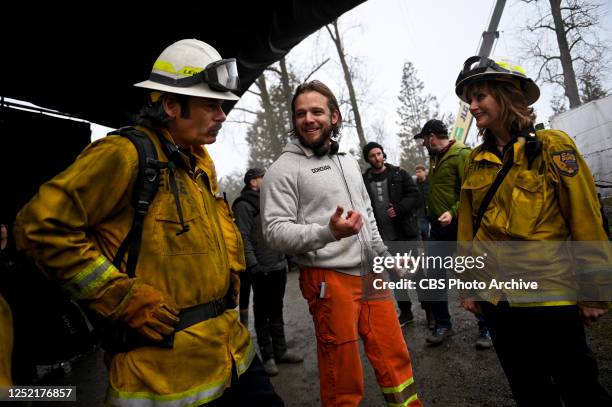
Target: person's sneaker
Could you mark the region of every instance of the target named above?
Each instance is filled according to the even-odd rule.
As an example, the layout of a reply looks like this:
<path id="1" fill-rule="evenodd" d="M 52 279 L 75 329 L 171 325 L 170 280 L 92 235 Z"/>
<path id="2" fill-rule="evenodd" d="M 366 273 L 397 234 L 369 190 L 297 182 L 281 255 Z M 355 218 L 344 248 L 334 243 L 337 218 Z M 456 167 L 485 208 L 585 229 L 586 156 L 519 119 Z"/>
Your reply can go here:
<path id="1" fill-rule="evenodd" d="M 303 357 L 295 352 L 291 351 L 292 350 L 287 350 L 280 358 L 276 358 L 276 360 L 279 364 L 282 363 L 299 363 L 303 361 Z"/>
<path id="2" fill-rule="evenodd" d="M 265 371 L 268 375 L 269 376 L 275 376 L 279 374 L 279 370 L 277 366 L 274 358 L 271 358 L 262 363 Z"/>
<path id="3" fill-rule="evenodd" d="M 436 346 L 440 345 L 444 342 L 447 337 L 454 335 L 454 331 L 450 328 L 445 327 L 436 328 L 432 333 L 427 336 L 426 341 L 429 346 Z"/>
<path id="4" fill-rule="evenodd" d="M 399 319 L 400 328 L 414 321 L 414 316 L 411 310 L 407 310 L 402 312 L 400 316 Z"/>
<path id="5" fill-rule="evenodd" d="M 492 342 L 489 331 L 487 330 L 482 330 L 484 331 L 480 331 L 479 335 L 475 343 L 476 349 L 483 350 L 490 349 L 492 346 Z"/>

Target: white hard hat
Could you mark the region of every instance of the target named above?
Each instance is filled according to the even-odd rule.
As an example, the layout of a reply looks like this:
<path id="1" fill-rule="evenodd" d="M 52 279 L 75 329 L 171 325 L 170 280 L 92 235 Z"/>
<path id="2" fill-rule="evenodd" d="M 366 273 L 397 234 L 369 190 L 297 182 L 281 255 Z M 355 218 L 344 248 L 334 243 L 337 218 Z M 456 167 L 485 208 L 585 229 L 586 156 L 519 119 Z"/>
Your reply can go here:
<path id="1" fill-rule="evenodd" d="M 159 91 L 192 96 L 228 100 L 237 100 L 240 98 L 231 92 L 238 90 L 238 79 L 236 63 L 236 59 L 222 59 L 220 54 L 211 46 L 199 40 L 193 39 L 185 39 L 174 43 L 166 48 L 156 60 L 148 80 L 136 84 L 133 86 Z"/>

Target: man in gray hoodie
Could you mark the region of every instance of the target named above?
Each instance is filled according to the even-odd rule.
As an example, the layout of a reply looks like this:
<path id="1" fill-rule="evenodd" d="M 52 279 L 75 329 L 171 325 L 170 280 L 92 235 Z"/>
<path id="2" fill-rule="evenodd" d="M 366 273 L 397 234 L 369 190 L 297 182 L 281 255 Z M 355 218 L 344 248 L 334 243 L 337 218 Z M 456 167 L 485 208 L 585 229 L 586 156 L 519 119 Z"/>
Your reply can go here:
<path id="1" fill-rule="evenodd" d="M 337 100 L 329 88 L 318 80 L 299 85 L 292 100 L 293 139 L 287 144 L 278 160 L 268 170 L 262 186 L 262 221 L 264 237 L 273 249 L 283 253 L 293 254 L 300 267 L 300 286 L 303 296 L 308 302 L 316 331 L 322 405 L 328 406 L 358 406 L 363 397 L 363 380 L 358 342 L 360 336 L 387 403 L 415 406 L 421 406 L 414 387 L 411 360 L 395 312 L 393 300 L 388 290 L 372 290 L 371 259 L 376 256 L 387 256 L 388 252 L 379 234 L 370 202 L 357 161 L 351 156 L 338 152 L 337 138 L 342 120 Z"/>

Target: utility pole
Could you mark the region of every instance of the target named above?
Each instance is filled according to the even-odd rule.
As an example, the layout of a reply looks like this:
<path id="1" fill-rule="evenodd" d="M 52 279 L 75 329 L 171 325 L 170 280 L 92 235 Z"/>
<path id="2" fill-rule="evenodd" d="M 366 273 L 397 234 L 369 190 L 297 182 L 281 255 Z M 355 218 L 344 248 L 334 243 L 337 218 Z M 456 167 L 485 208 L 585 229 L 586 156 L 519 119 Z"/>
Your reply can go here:
<path id="1" fill-rule="evenodd" d="M 487 31 L 483 32 L 481 45 L 477 55 L 480 56 L 489 57 L 491 53 L 495 40 L 499 37 L 499 33 L 497 30 L 506 1 L 504 0 L 497 0 L 488 26 Z M 455 139 L 461 142 L 464 142 L 470 128 L 473 117 L 469 111 L 469 105 L 462 101 L 459 101 L 459 109 L 453 129 L 451 133 L 451 139 Z"/>

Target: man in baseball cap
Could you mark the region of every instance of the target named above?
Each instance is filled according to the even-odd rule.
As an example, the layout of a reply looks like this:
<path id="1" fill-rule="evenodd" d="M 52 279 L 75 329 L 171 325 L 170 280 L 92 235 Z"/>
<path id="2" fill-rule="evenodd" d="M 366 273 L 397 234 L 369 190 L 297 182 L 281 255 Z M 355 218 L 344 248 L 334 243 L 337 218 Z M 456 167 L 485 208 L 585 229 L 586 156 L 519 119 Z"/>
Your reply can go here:
<path id="1" fill-rule="evenodd" d="M 441 120 L 433 119 L 427 121 L 420 132 L 413 139 L 423 139 L 423 146 L 427 148 L 430 156 L 429 177 L 430 187 L 426 197 L 427 215 L 431 225 L 429 241 L 429 255 L 445 257 L 454 253 L 454 243 L 457 239 L 457 211 L 460 189 L 465 161 L 470 153 L 470 149 L 460 142 L 455 140 L 449 140 L 448 128 Z M 442 344 L 446 338 L 454 334 L 450 315 L 448 310 L 447 291 L 443 290 L 429 290 L 430 297 L 434 300 L 430 304 L 435 322 L 434 332 L 426 338 L 429 346 L 436 346 Z M 478 349 L 489 349 L 492 345 L 490 336 L 484 319 L 478 318 L 479 334 L 475 344 Z M 435 268 L 428 271 L 432 278 L 445 278 L 447 271 L 443 268 Z M 439 241 L 448 242 L 442 244 L 430 243 Z"/>

